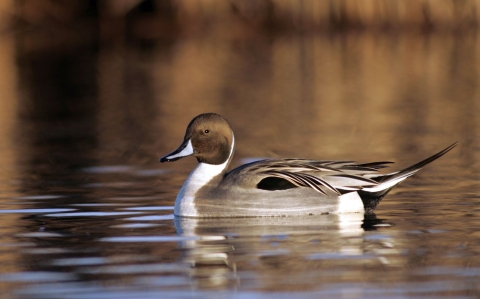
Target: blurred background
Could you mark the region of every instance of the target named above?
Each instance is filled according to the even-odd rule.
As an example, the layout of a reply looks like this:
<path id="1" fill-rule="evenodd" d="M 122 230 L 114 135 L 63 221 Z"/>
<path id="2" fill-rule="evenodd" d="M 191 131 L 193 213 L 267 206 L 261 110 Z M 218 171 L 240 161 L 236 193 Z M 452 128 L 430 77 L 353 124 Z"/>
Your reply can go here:
<path id="1" fill-rule="evenodd" d="M 5 0 L 0 3 L 0 170 L 7 182 L 11 178 L 39 180 L 46 175 L 56 175 L 87 166 L 132 164 L 158 168 L 157 158 L 179 146 L 188 122 L 200 112 L 218 112 L 231 122 L 237 137 L 237 165 L 244 157 L 300 157 L 367 160 L 404 158 L 409 161 L 428 155 L 458 140 L 462 165 L 477 165 L 479 144 L 479 77 L 478 0 L 446 1 L 265 0 L 251 1 L 229 0 L 64 0 Z M 195 165 L 194 159 L 186 159 L 167 166 L 186 173 Z"/>

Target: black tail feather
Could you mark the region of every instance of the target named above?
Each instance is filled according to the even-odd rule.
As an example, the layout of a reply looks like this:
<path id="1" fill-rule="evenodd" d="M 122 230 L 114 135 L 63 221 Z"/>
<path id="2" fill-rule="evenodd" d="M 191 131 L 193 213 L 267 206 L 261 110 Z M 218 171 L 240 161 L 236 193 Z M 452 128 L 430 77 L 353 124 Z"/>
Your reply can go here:
<path id="1" fill-rule="evenodd" d="M 456 146 L 458 142 L 456 142 L 439 152 L 433 155 L 428 158 L 417 163 L 398 172 L 391 174 L 392 175 L 381 176 L 374 178 L 372 178 L 380 183 L 383 183 L 403 177 L 407 177 L 413 174 L 428 164 L 439 158 L 444 155 L 451 150 Z"/>
<path id="2" fill-rule="evenodd" d="M 373 213 L 375 209 L 386 194 L 397 185 L 388 186 L 388 182 L 401 179 L 406 178 L 414 174 L 423 167 L 444 155 L 451 150 L 457 145 L 457 141 L 443 150 L 428 158 L 417 163 L 398 172 L 387 175 L 380 176 L 371 178 L 381 184 L 378 185 L 386 184 L 385 189 L 371 192 L 364 190 L 357 191 L 362 200 L 366 213 Z"/>

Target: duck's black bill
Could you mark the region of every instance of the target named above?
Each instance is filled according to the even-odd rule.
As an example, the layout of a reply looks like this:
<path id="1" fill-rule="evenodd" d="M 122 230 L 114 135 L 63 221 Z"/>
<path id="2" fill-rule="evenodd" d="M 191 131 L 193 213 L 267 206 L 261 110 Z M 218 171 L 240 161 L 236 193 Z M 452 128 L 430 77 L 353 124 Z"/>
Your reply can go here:
<path id="1" fill-rule="evenodd" d="M 159 160 L 161 163 L 166 162 L 172 162 L 191 155 L 194 153 L 193 150 L 190 139 L 187 139 L 182 143 L 178 149 L 163 157 Z"/>

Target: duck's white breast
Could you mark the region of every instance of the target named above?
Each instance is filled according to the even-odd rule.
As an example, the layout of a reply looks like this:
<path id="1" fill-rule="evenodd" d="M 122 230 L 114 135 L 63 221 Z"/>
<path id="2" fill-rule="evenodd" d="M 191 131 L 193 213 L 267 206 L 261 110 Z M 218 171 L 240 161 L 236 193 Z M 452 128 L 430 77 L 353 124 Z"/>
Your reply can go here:
<path id="1" fill-rule="evenodd" d="M 203 163 L 199 163 L 197 167 L 194 169 L 185 182 L 176 198 L 174 214 L 179 216 L 194 217 L 200 217 L 196 208 L 194 200 L 195 200 L 198 190 L 209 184 L 211 180 L 223 172 L 227 165 L 228 161 L 219 165 L 214 165 Z"/>
<path id="2" fill-rule="evenodd" d="M 199 163 L 197 167 L 192 171 L 179 192 L 176 199 L 174 210 L 174 214 L 178 216 L 193 217 L 203 217 L 199 214 L 195 205 L 195 201 L 198 191 L 203 187 L 207 185 L 216 177 L 225 171 L 233 155 L 235 142 L 232 132 L 232 141 L 229 158 L 224 163 L 217 165 L 203 163 Z"/>

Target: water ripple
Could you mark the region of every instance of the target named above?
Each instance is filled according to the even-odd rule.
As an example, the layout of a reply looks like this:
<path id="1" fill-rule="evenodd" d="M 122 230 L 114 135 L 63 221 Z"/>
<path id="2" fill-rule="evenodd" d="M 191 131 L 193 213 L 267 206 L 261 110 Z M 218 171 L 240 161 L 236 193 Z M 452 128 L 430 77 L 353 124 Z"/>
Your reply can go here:
<path id="1" fill-rule="evenodd" d="M 65 213 L 47 214 L 43 216 L 50 217 L 94 217 L 115 216 L 121 216 L 126 215 L 143 214 L 140 212 L 107 212 L 94 211 L 90 212 L 83 212 Z"/>
<path id="2" fill-rule="evenodd" d="M 0 210 L 0 214 L 9 214 L 14 213 L 12 214 L 19 213 L 31 214 L 36 213 L 48 213 L 67 212 L 74 211 L 77 209 L 69 209 L 65 208 L 51 209 L 45 208 L 47 209 L 18 209 L 4 210 Z"/>
<path id="3" fill-rule="evenodd" d="M 107 242 L 123 242 L 127 243 L 136 242 L 177 242 L 195 240 L 199 240 L 200 238 L 201 237 L 191 236 L 121 236 L 117 237 L 109 237 L 101 238 L 100 241 Z"/>

